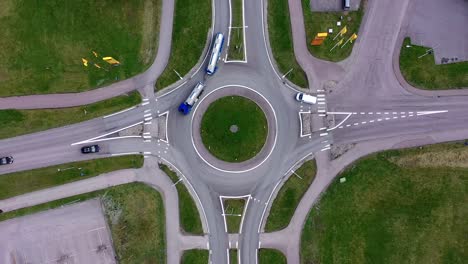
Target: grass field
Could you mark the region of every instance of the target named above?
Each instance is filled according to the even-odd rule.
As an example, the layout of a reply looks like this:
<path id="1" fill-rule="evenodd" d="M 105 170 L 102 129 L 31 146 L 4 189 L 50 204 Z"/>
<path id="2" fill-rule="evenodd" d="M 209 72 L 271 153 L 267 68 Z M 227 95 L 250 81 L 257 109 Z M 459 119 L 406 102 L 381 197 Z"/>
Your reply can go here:
<path id="1" fill-rule="evenodd" d="M 150 187 L 140 183 L 132 183 L 84 194 L 14 211 L 0 214 L 0 221 L 59 207 L 63 205 L 86 200 L 98 197 L 102 198 L 103 204 L 111 231 L 114 247 L 117 257 L 118 263 L 165 263 L 166 256 L 165 233 L 165 214 L 163 202 L 160 194 Z"/>
<path id="2" fill-rule="evenodd" d="M 175 71 L 177 71 L 182 77 L 188 73 L 195 65 L 202 55 L 206 43 L 208 31 L 211 25 L 211 0 L 175 0 L 175 6 L 174 25 L 173 27 L 171 53 L 167 66 L 156 82 L 156 90 L 160 90 L 179 80 L 179 78 Z"/>
<path id="3" fill-rule="evenodd" d="M 341 49 L 341 45 L 330 51 L 334 45 L 342 39 L 343 39 L 343 44 L 353 33 L 360 34 L 358 33 L 364 11 L 365 0 L 361 0 L 361 5 L 358 11 L 340 12 L 311 12 L 310 0 L 302 0 L 302 4 L 304 16 L 304 20 L 306 32 L 306 39 L 308 48 L 311 54 L 318 58 L 335 62 L 346 59 L 351 53 L 354 44 L 349 42 Z M 318 32 L 328 32 L 328 28 L 333 28 L 333 34 L 328 36 L 321 46 L 311 46 L 310 44 Z M 334 41 L 333 39 L 336 35 L 345 25 L 347 28 L 347 32 L 341 37 L 337 37 Z M 342 26 L 338 27 L 336 23 L 340 18 L 343 15 Z"/>
<path id="4" fill-rule="evenodd" d="M 0 126 L 0 139 L 22 135 L 80 122 L 109 114 L 135 105 L 141 102 L 141 98 L 138 92 L 133 92 L 130 94 L 116 97 L 92 104 L 78 107 L 54 109 L 28 110 L 0 110 L 0 120 L 2 120 L 2 126 Z"/>
<path id="5" fill-rule="evenodd" d="M 286 77 L 289 80 L 300 87 L 307 88 L 308 84 L 307 78 L 304 72 L 297 62 L 294 53 L 290 19 L 289 14 L 288 0 L 270 0 L 268 3 L 268 28 L 270 43 L 273 55 L 273 56 L 280 71 L 284 74 L 288 73 Z"/>
<path id="6" fill-rule="evenodd" d="M 167 166 L 163 164 L 159 164 L 159 168 L 165 172 L 174 183 L 177 183 L 176 187 L 179 199 L 179 207 L 180 223 L 181 227 L 184 232 L 198 235 L 203 234 L 203 230 L 199 213 L 195 203 L 186 187 L 183 182 L 179 182 L 179 178 L 176 173 Z"/>
<path id="7" fill-rule="evenodd" d="M 6 174 L 0 176 L 0 200 L 27 193 L 64 184 L 79 180 L 96 176 L 100 174 L 121 169 L 134 168 L 140 168 L 143 164 L 143 157 L 140 155 L 123 156 L 97 159 L 87 161 L 83 161 L 70 163 L 27 171 L 17 172 Z"/>
<path id="8" fill-rule="evenodd" d="M 273 249 L 263 249 L 263 248 L 258 251 L 258 263 L 261 264 L 272 264 L 270 263 L 279 264 L 287 264 L 286 258 L 280 251 Z"/>
<path id="9" fill-rule="evenodd" d="M 238 250 L 236 249 L 229 249 L 229 264 L 236 264 L 240 263 L 238 261 Z"/>
<path id="10" fill-rule="evenodd" d="M 324 194 L 318 204 L 312 208 L 303 230 L 301 246 L 301 263 L 448 263 L 452 264 L 465 263 L 468 258 L 468 227 L 466 220 L 468 216 L 468 160 L 460 160 L 458 164 L 431 163 L 431 157 L 439 157 L 442 161 L 461 153 L 468 156 L 468 148 L 462 142 L 427 146 L 420 148 L 387 151 L 371 155 L 362 159 L 347 169 L 335 180 Z M 346 177 L 346 183 L 338 183 L 341 177 Z"/>
<path id="11" fill-rule="evenodd" d="M 401 72 L 407 82 L 416 87 L 431 90 L 445 89 L 464 88 L 468 87 L 468 62 L 462 62 L 439 65 L 435 64 L 434 54 L 429 54 L 422 57 L 430 47 L 419 46 L 412 44 L 410 38 L 405 38 L 401 49 L 399 62 Z M 410 44 L 410 47 L 405 47 Z"/>
<path id="12" fill-rule="evenodd" d="M 240 231 L 240 225 L 242 218 L 244 210 L 244 206 L 246 205 L 246 200 L 244 199 L 224 199 L 224 210 L 228 233 L 239 233 Z"/>
<path id="13" fill-rule="evenodd" d="M 0 5 L 0 82 L 0 96 L 78 92 L 101 86 L 136 75 L 146 69 L 153 61 L 157 50 L 161 7 L 162 0 L 124 0 L 106 1 L 84 0 L 78 1 L 48 0 L 44 1 L 24 0 L 1 0 Z M 112 67 L 101 59 L 106 56 L 111 56 L 121 62 L 120 66 Z M 88 67 L 83 66 L 82 57 L 89 61 Z M 94 63 L 98 64 L 102 69 L 95 67 Z M 94 56 L 93 51 L 97 53 L 99 57 Z"/>
<path id="14" fill-rule="evenodd" d="M 209 263 L 209 251 L 207 250 L 203 250 L 193 249 L 195 250 L 190 250 L 184 251 L 183 255 L 182 256 L 181 264 L 205 264 Z"/>
<path id="15" fill-rule="evenodd" d="M 316 165 L 315 160 L 308 160 L 294 174 L 290 175 L 288 180 L 284 184 L 279 191 L 273 203 L 269 213 L 265 227 L 265 232 L 273 232 L 287 227 L 295 211 L 297 206 L 305 193 L 314 179 L 316 174 Z"/>
<path id="16" fill-rule="evenodd" d="M 206 148 L 217 158 L 229 162 L 241 162 L 250 159 L 260 152 L 265 142 L 268 132 L 266 117 L 260 107 L 252 101 L 246 98 L 239 96 L 227 96 L 214 101 L 208 108 L 204 114 L 201 124 L 201 134 L 202 140 Z M 230 128 L 234 125 L 238 126 L 237 132 L 231 132 Z"/>
<path id="17" fill-rule="evenodd" d="M 228 60 L 245 60 L 244 55 L 244 29 L 242 7 L 244 0 L 230 0 L 231 2 L 232 22 L 231 26 L 230 39 L 228 54 Z"/>

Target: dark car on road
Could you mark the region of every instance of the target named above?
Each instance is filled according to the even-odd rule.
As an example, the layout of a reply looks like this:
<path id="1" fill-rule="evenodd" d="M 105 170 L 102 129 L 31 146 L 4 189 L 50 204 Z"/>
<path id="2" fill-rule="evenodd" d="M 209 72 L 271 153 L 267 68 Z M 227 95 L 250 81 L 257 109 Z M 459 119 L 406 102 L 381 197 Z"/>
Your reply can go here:
<path id="1" fill-rule="evenodd" d="M 7 156 L 9 157 L 4 157 L 0 158 L 0 165 L 5 165 L 12 164 L 14 160 L 12 156 Z"/>
<path id="2" fill-rule="evenodd" d="M 85 146 L 81 148 L 81 151 L 83 154 L 96 153 L 100 151 L 100 147 L 97 145 L 92 145 L 90 146 Z"/>

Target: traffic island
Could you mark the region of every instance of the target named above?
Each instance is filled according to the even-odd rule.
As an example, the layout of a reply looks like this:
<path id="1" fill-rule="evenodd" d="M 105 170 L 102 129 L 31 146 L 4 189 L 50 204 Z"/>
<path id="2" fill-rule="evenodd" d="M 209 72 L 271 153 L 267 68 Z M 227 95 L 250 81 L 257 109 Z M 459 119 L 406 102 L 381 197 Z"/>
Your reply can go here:
<path id="1" fill-rule="evenodd" d="M 244 97 L 238 96 L 228 96 L 218 99 L 212 103 L 204 114 L 202 119 L 201 128 L 201 137 L 204 145 L 212 155 L 221 160 L 229 162 L 243 162 L 253 157 L 259 153 L 265 143 L 267 132 L 267 122 L 264 114 L 259 106 L 252 101 Z"/>
<path id="2" fill-rule="evenodd" d="M 276 119 L 274 111 L 271 105 L 262 95 L 250 88 L 242 86 L 227 85 L 216 89 L 203 98 L 194 111 L 192 122 L 192 141 L 199 157 L 210 166 L 216 169 L 227 172 L 244 172 L 255 168 L 262 164 L 268 157 L 274 146 L 276 138 Z"/>

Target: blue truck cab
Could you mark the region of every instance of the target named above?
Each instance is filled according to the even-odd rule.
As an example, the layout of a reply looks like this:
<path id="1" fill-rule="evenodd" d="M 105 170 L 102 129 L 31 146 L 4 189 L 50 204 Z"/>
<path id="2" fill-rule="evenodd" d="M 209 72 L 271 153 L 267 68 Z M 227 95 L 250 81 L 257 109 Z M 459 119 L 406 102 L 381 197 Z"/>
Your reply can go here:
<path id="1" fill-rule="evenodd" d="M 200 82 L 196 84 L 191 93 L 186 100 L 179 105 L 178 110 L 180 112 L 185 115 L 188 115 L 193 107 L 200 97 L 204 89 L 205 85 L 204 83 Z"/>

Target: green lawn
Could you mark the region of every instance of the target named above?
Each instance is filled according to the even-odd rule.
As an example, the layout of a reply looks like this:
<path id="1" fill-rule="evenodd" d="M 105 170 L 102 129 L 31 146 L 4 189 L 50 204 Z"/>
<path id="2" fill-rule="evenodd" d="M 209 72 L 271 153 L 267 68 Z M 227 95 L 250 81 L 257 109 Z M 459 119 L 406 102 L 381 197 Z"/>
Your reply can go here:
<path id="1" fill-rule="evenodd" d="M 405 38 L 401 49 L 399 62 L 401 72 L 407 82 L 416 87 L 431 90 L 446 89 L 463 88 L 468 87 L 468 62 L 462 62 L 439 65 L 435 64 L 434 54 L 429 54 L 422 57 L 418 58 L 426 53 L 430 48 L 411 44 L 410 38 Z M 405 46 L 410 45 L 410 47 Z"/>
<path id="2" fill-rule="evenodd" d="M 229 264 L 238 264 L 238 250 L 236 249 L 229 249 Z"/>
<path id="3" fill-rule="evenodd" d="M 244 32 L 243 27 L 243 17 L 242 10 L 243 0 L 231 0 L 232 24 L 231 23 L 230 41 L 229 45 L 230 45 L 228 53 L 228 60 L 245 60 L 244 55 L 244 41 L 243 36 Z"/>
<path id="4" fill-rule="evenodd" d="M 265 142 L 268 131 L 266 118 L 260 107 L 252 101 L 244 97 L 238 96 L 227 96 L 214 101 L 208 108 L 204 114 L 201 124 L 201 134 L 202 140 L 206 148 L 217 158 L 229 162 L 241 162 L 250 159 L 260 152 Z M 234 125 L 238 128 L 238 132 L 231 132 L 230 128 Z"/>
<path id="5" fill-rule="evenodd" d="M 195 250 L 190 250 L 184 251 L 183 255 L 182 256 L 181 264 L 207 264 L 209 260 L 209 252 L 208 250 L 204 250 L 194 249 Z"/>
<path id="6" fill-rule="evenodd" d="M 244 206 L 246 205 L 246 200 L 244 199 L 224 199 L 224 210 L 228 233 L 240 233 L 240 225 L 242 218 L 244 210 Z"/>
<path id="7" fill-rule="evenodd" d="M 289 176 L 289 178 L 281 188 L 278 193 L 273 203 L 269 213 L 265 227 L 265 232 L 273 232 L 287 227 L 295 211 L 297 206 L 305 193 L 314 179 L 316 174 L 316 165 L 315 160 L 309 160 L 302 165 L 295 173 Z"/>
<path id="8" fill-rule="evenodd" d="M 174 183 L 177 183 L 176 186 L 179 199 L 179 209 L 180 221 L 181 227 L 184 232 L 198 235 L 203 234 L 203 230 L 199 213 L 196 205 L 189 192 L 182 181 L 179 182 L 179 176 L 167 166 L 163 164 L 159 164 L 159 168 L 165 172 Z"/>
<path id="9" fill-rule="evenodd" d="M 143 157 L 140 155 L 131 155 L 125 156 L 113 157 L 76 162 L 31 170 L 0 175 L 0 200 L 27 193 L 64 184 L 96 176 L 100 174 L 112 171 L 130 168 L 140 168 L 143 164 Z"/>
<path id="10" fill-rule="evenodd" d="M 307 45 L 310 53 L 314 56 L 321 59 L 336 62 L 345 59 L 351 54 L 354 43 L 348 43 L 342 48 L 338 47 L 330 51 L 333 46 L 343 38 L 343 44 L 354 33 L 358 35 L 358 32 L 362 18 L 364 14 L 364 6 L 366 1 L 364 0 L 358 11 L 340 12 L 315 12 L 311 11 L 310 0 L 302 0 L 303 11 L 306 34 Z M 328 32 L 328 28 L 333 28 L 333 34 L 328 36 L 321 46 L 311 46 L 310 44 L 318 32 Z M 347 28 L 347 33 L 345 33 L 343 37 L 337 37 L 334 41 L 333 39 L 336 35 L 345 25 Z M 343 15 L 342 26 L 338 27 L 336 23 L 340 18 Z"/>
<path id="11" fill-rule="evenodd" d="M 55 208 L 72 203 L 87 200 L 92 198 L 101 197 L 111 231 L 114 247 L 117 257 L 118 263 L 165 263 L 166 256 L 165 233 L 165 214 L 163 202 L 160 194 L 150 187 L 141 183 L 132 183 L 71 197 L 6 213 L 0 214 L 0 221 Z"/>
<path id="12" fill-rule="evenodd" d="M 80 122 L 115 112 L 135 105 L 141 102 L 141 97 L 137 91 L 130 94 L 116 97 L 92 104 L 78 107 L 54 109 L 28 110 L 0 110 L 0 120 L 2 120 L 2 124 L 0 127 L 0 139 L 31 133 Z"/>
<path id="13" fill-rule="evenodd" d="M 205 47 L 209 29 L 211 25 L 211 6 L 212 2 L 209 0 L 175 0 L 175 6 L 174 25 L 173 27 L 171 53 L 167 66 L 156 82 L 156 90 L 161 90 L 180 79 L 175 72 L 176 71 L 183 77 L 193 68 L 200 58 Z"/>
<path id="14" fill-rule="evenodd" d="M 272 264 L 270 263 L 279 264 L 287 264 L 286 258 L 280 251 L 273 249 L 260 249 L 258 252 L 258 263 L 261 264 Z"/>
<path id="15" fill-rule="evenodd" d="M 443 162 L 459 155 L 468 157 L 468 148 L 461 142 L 436 145 L 410 149 L 386 151 L 371 155 L 362 159 L 347 169 L 335 180 L 324 194 L 318 204 L 312 208 L 303 230 L 301 246 L 301 263 L 444 263 L 450 264 L 465 263 L 468 258 L 468 226 L 466 220 L 468 216 L 468 159 L 459 159 L 456 163 L 448 165 Z M 338 183 L 341 177 L 346 177 L 346 183 Z"/>
<path id="16" fill-rule="evenodd" d="M 68 0 L 1 0 L 0 5 L 0 73 L 0 96 L 6 96 L 36 94 L 80 92 L 101 86 L 136 75 L 146 69 L 153 61 L 157 50 L 161 4 L 162 0 L 123 0 L 107 1 L 85 0 L 76 1 Z M 114 67 L 101 59 L 106 56 L 111 56 L 121 62 L 120 66 Z M 90 61 L 87 68 L 82 63 L 82 57 Z M 95 67 L 94 63 L 98 64 L 102 69 Z M 98 58 L 94 56 L 93 51 L 97 52 Z"/>
<path id="17" fill-rule="evenodd" d="M 287 0 L 270 0 L 268 3 L 268 29 L 271 47 L 273 56 L 280 71 L 284 74 L 288 72 L 286 78 L 300 87 L 306 88 L 308 85 L 307 76 L 297 62 L 294 54 L 292 36 L 288 2 Z"/>

